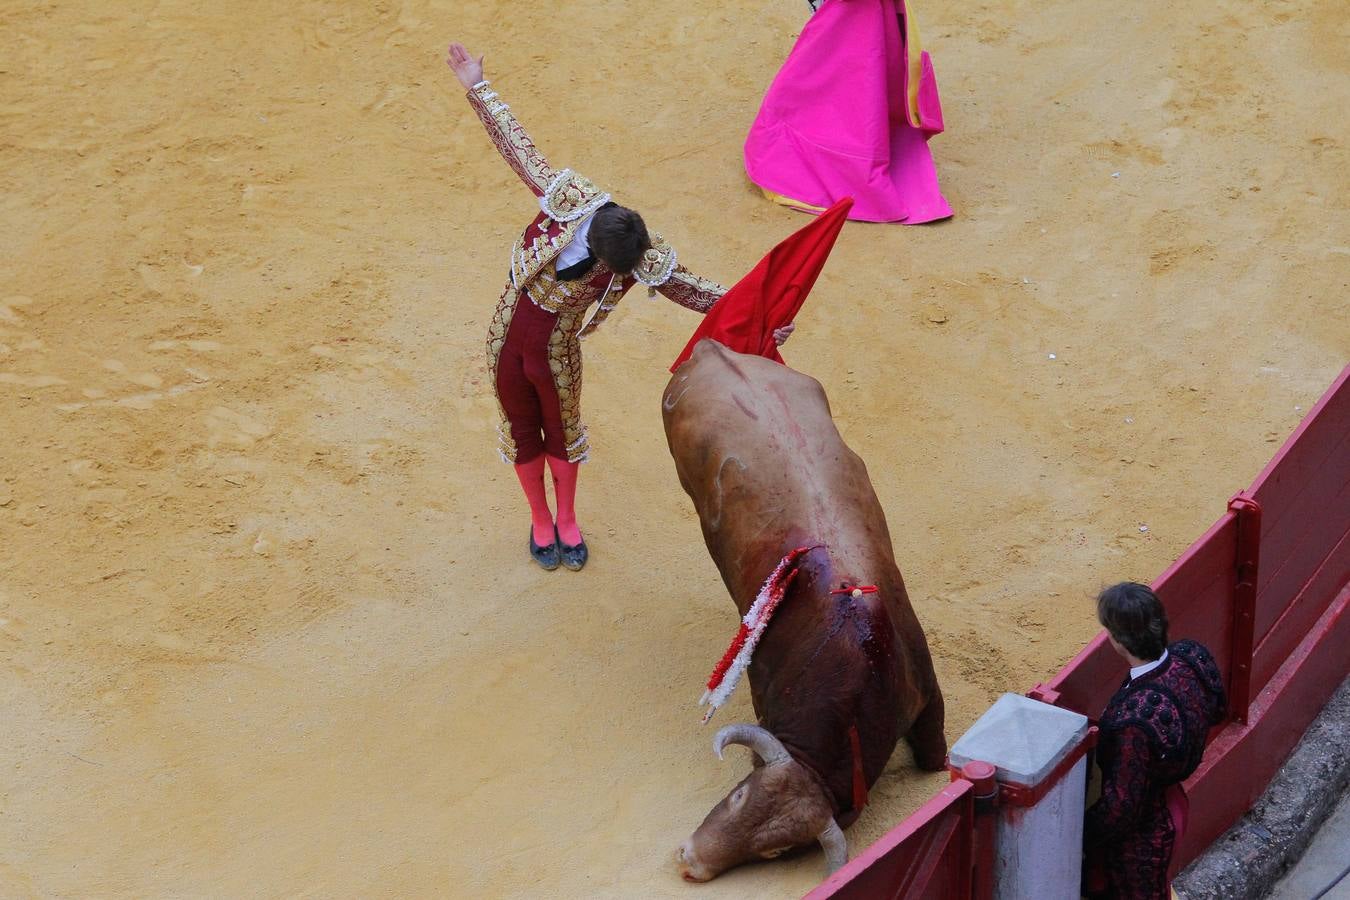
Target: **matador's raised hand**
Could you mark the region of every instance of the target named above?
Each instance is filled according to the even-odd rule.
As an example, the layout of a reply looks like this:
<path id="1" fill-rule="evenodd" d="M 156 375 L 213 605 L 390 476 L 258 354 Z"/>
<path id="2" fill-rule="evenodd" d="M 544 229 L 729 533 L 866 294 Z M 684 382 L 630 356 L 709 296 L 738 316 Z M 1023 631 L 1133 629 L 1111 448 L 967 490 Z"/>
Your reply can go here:
<path id="1" fill-rule="evenodd" d="M 479 55 L 476 60 L 472 57 L 462 43 L 454 42 L 449 45 L 447 62 L 465 89 L 470 89 L 483 80 L 483 55 Z"/>

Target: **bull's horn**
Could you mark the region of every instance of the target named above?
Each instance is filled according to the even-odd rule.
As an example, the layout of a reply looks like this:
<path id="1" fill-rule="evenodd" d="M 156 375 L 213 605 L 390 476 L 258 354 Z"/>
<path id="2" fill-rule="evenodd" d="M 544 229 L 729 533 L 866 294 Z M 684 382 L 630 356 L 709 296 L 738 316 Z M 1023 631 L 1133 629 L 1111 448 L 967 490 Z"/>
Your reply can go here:
<path id="1" fill-rule="evenodd" d="M 845 865 L 848 860 L 848 852 L 846 839 L 841 829 L 835 820 L 831 818 L 829 824 L 818 837 L 826 856 L 828 874 L 833 874 Z"/>
<path id="2" fill-rule="evenodd" d="M 721 728 L 716 734 L 713 741 L 713 749 L 719 759 L 723 759 L 723 751 L 728 744 L 742 744 L 753 750 L 766 765 L 789 761 L 791 756 L 780 741 L 771 733 L 758 725 L 746 724 L 732 724 Z"/>

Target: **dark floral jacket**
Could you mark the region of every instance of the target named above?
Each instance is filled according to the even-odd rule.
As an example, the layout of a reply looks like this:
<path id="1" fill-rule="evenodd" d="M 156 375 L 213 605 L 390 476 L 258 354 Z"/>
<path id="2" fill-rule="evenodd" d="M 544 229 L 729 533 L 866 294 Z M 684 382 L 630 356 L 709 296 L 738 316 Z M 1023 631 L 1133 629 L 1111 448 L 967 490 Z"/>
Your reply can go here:
<path id="1" fill-rule="evenodd" d="M 1165 798 L 1166 789 L 1190 776 L 1199 765 L 1210 728 L 1224 720 L 1227 702 L 1222 676 L 1210 652 L 1195 641 L 1183 640 L 1168 647 L 1168 657 L 1161 665 L 1131 681 L 1127 679 L 1108 702 L 1101 719 L 1097 754 L 1103 777 L 1101 798 L 1087 812 L 1084 841 L 1088 869 L 1103 873 L 1110 887 L 1092 892 L 1092 896 L 1131 898 L 1167 897 L 1166 872 L 1176 838 Z"/>

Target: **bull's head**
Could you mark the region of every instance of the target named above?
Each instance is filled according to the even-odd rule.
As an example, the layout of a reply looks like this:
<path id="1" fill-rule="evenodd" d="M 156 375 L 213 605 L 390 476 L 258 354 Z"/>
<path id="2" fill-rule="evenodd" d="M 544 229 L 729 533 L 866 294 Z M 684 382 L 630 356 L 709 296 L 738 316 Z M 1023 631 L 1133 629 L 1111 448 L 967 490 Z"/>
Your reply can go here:
<path id="1" fill-rule="evenodd" d="M 740 724 L 724 726 L 716 735 L 712 747 L 720 760 L 726 745 L 736 743 L 750 747 L 762 762 L 713 808 L 696 831 L 676 852 L 681 875 L 689 881 L 706 882 L 724 871 L 750 861 L 773 858 L 788 850 L 819 841 L 824 849 L 831 874 L 847 862 L 847 847 L 844 835 L 834 819 L 832 805 L 818 779 L 802 764 L 794 760 L 774 734 L 756 725 Z"/>

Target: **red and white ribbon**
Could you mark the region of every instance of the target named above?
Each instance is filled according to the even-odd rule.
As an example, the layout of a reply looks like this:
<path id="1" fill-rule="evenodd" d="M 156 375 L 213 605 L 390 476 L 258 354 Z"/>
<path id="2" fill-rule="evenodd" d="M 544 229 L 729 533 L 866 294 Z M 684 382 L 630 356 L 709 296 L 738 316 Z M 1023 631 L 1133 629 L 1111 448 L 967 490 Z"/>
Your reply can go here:
<path id="1" fill-rule="evenodd" d="M 782 559 L 765 581 L 756 598 L 743 618 L 735 636 L 711 675 L 699 704 L 710 706 L 701 720 L 706 724 L 718 709 L 727 701 L 750 663 L 755 648 L 797 572 L 796 564 L 800 557 L 816 547 L 802 547 L 793 550 Z"/>

